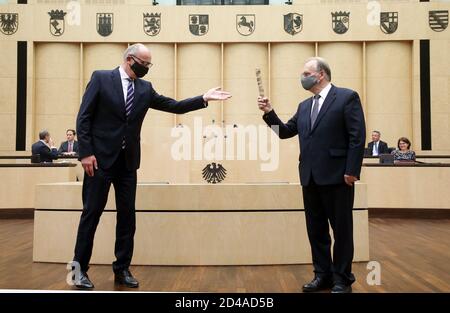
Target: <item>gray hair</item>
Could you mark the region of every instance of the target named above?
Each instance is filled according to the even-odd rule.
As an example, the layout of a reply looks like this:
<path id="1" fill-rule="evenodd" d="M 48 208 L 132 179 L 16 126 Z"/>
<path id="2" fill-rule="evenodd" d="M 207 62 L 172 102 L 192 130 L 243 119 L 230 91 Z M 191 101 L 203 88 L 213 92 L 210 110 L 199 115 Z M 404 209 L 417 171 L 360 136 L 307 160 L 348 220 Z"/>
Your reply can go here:
<path id="1" fill-rule="evenodd" d="M 137 44 L 130 45 L 125 51 L 123 55 L 123 60 L 126 61 L 127 57 L 130 55 L 136 55 L 140 49 L 145 48 L 145 46 L 144 45 L 140 43 L 135 43 Z"/>
<path id="2" fill-rule="evenodd" d="M 48 137 L 49 133 L 47 130 L 43 130 L 39 132 L 39 138 L 40 140 L 44 140 L 47 135 Z"/>
<path id="3" fill-rule="evenodd" d="M 305 64 L 311 61 L 316 61 L 316 71 L 318 72 L 323 70 L 325 74 L 326 79 L 329 81 L 331 81 L 331 72 L 330 67 L 326 60 L 320 57 L 311 57 L 306 60 Z"/>
<path id="4" fill-rule="evenodd" d="M 381 135 L 380 131 L 376 130 L 373 130 L 372 133 L 377 133 L 380 137 Z"/>

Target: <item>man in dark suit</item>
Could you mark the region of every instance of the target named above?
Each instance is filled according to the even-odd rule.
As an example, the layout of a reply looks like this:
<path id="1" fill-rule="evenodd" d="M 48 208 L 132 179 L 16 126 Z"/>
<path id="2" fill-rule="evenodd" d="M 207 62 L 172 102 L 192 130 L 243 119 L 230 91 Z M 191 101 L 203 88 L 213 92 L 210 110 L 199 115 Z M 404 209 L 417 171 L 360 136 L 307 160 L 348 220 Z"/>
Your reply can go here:
<path id="1" fill-rule="evenodd" d="M 75 139 L 76 131 L 72 129 L 67 129 L 66 134 L 67 141 L 62 142 L 58 151 L 59 154 L 69 155 L 73 155 L 78 154 L 78 143 Z"/>
<path id="2" fill-rule="evenodd" d="M 340 293 L 351 292 L 351 285 L 355 279 L 351 271 L 354 250 L 353 241 L 353 223 L 352 214 L 354 198 L 354 184 L 359 178 L 364 151 L 365 133 L 365 122 L 359 95 L 354 91 L 332 85 L 330 68 L 323 58 L 309 58 L 304 65 L 301 81 L 303 87 L 313 93 L 314 97 L 307 99 L 300 103 L 296 113 L 286 124 L 281 121 L 271 106 L 269 99 L 258 97 L 259 108 L 264 112 L 263 119 L 283 139 L 298 135 L 301 149 L 299 170 L 303 194 L 307 230 L 311 248 L 315 277 L 311 282 L 303 286 L 303 292 L 312 292 L 332 288 L 331 292 Z M 334 236 L 333 259 L 331 255 L 331 241 L 328 222 L 330 222 Z"/>
<path id="3" fill-rule="evenodd" d="M 39 133 L 39 138 L 40 140 L 32 145 L 32 155 L 35 155 L 33 156 L 39 155 L 39 158 L 40 162 L 50 162 L 50 164 L 54 160 L 58 158 L 58 152 L 55 146 L 54 145 L 49 133 L 47 130 L 44 130 Z"/>
<path id="4" fill-rule="evenodd" d="M 389 153 L 389 149 L 387 143 L 380 140 L 381 134 L 379 131 L 375 130 L 372 133 L 372 141 L 368 143 L 367 155 L 374 156 L 378 156 L 381 154 L 385 154 Z"/>
<path id="5" fill-rule="evenodd" d="M 125 50 L 123 64 L 114 70 L 94 71 L 85 91 L 77 118 L 77 127 L 79 147 L 79 158 L 85 171 L 82 194 L 83 208 L 77 235 L 73 268 L 79 265 L 80 271 L 76 271 L 74 282 L 76 287 L 89 289 L 94 287 L 87 274 L 88 266 L 92 252 L 94 236 L 101 215 L 106 204 L 111 183 L 114 185 L 117 215 L 115 251 L 116 260 L 112 263 L 116 283 L 129 287 L 138 287 L 138 282 L 128 269 L 132 260 L 135 229 L 135 202 L 137 179 L 136 172 L 140 164 L 140 131 L 145 116 L 149 108 L 180 114 L 207 107 L 208 101 L 228 99 L 232 95 L 217 88 L 210 89 L 203 95 L 179 101 L 158 94 L 153 88 L 151 83 L 141 79 L 148 71 L 152 64 L 150 51 L 143 44 L 134 44 Z"/>

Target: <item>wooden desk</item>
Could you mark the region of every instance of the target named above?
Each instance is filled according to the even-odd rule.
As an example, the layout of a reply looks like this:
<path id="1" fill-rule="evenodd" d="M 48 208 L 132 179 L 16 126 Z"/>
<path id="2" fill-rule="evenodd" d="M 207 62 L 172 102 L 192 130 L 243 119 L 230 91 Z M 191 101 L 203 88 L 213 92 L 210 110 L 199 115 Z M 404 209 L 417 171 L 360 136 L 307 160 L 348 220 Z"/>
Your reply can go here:
<path id="1" fill-rule="evenodd" d="M 392 164 L 369 163 L 365 163 L 363 167 L 388 167 L 392 168 L 407 167 L 433 167 L 431 168 L 441 167 L 450 168 L 450 163 L 439 162 L 427 163 L 415 163 L 407 161 L 408 162 L 397 161 L 396 163 Z"/>
<path id="2" fill-rule="evenodd" d="M 409 209 L 450 209 L 450 194 L 449 190 L 450 182 L 450 163 L 434 163 L 422 164 L 364 164 L 361 175 L 361 181 L 367 183 L 368 205 L 369 208 L 386 208 Z"/>
<path id="3" fill-rule="evenodd" d="M 0 163 L 0 209 L 33 209 L 35 206 L 35 185 L 42 183 L 50 183 L 76 181 L 76 174 L 75 170 L 76 164 L 68 163 L 46 163 L 32 164 L 10 163 Z M 46 194 L 50 199 L 56 195 L 51 194 Z"/>
<path id="4" fill-rule="evenodd" d="M 193 184 L 179 185 L 138 183 L 136 204 L 137 212 L 137 231 L 135 237 L 135 251 L 132 264 L 149 265 L 234 265 L 257 264 L 295 264 L 311 262 L 310 248 L 307 233 L 300 186 L 296 184 Z M 77 229 L 81 212 L 81 183 L 37 185 L 33 254 L 33 260 L 40 262 L 68 262 L 72 258 Z M 96 234 L 92 259 L 93 264 L 110 264 L 114 259 L 115 218 L 114 193 L 111 189 L 107 205 Z M 368 222 L 366 191 L 366 185 L 357 183 L 354 216 L 355 261 L 367 261 L 369 257 Z M 45 194 L 58 195 L 52 199 L 44 198 Z"/>

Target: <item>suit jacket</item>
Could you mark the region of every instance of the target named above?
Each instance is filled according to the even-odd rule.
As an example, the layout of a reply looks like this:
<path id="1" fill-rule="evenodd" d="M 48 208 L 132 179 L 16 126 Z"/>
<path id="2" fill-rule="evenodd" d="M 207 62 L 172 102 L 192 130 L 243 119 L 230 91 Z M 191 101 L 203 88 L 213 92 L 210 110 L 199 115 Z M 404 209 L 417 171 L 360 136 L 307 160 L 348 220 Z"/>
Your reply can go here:
<path id="1" fill-rule="evenodd" d="M 202 96 L 187 99 L 179 101 L 160 95 L 154 90 L 151 83 L 138 78 L 134 82 L 134 102 L 129 116 L 127 117 L 125 111 L 125 103 L 119 68 L 112 70 L 94 71 L 85 91 L 77 118 L 77 135 L 79 147 L 79 159 L 92 155 L 96 157 L 99 167 L 107 169 L 113 165 L 122 148 L 122 142 L 124 138 L 126 143 L 125 154 L 126 163 L 129 170 L 137 170 L 140 165 L 140 131 L 145 116 L 149 108 L 180 114 L 206 107 Z"/>
<path id="2" fill-rule="evenodd" d="M 311 175 L 317 185 L 330 185 L 344 183 L 344 174 L 359 177 L 364 153 L 365 137 L 365 122 L 359 95 L 354 91 L 343 88 L 337 88 L 333 84 L 320 110 L 313 128 L 311 129 L 310 116 L 313 101 L 311 97 L 300 103 L 294 116 L 285 124 L 279 118 L 273 110 L 262 117 L 269 126 L 278 126 L 278 134 L 281 139 L 293 137 L 298 134 L 301 151 L 299 161 L 300 182 L 304 186 L 310 185 Z"/>
<path id="3" fill-rule="evenodd" d="M 35 155 L 39 154 L 40 156 L 40 162 L 52 162 L 53 160 L 58 158 L 58 150 L 55 148 L 51 149 L 45 144 L 41 141 L 38 141 L 32 145 L 32 154 Z"/>
<path id="4" fill-rule="evenodd" d="M 385 154 L 389 153 L 389 149 L 387 143 L 380 140 L 378 146 L 378 154 Z M 368 155 L 373 155 L 373 147 L 374 143 L 373 141 L 368 143 L 368 152 L 370 152 L 370 154 Z"/>
<path id="5" fill-rule="evenodd" d="M 59 149 L 58 148 L 58 153 L 60 154 L 64 152 L 68 152 L 68 141 L 63 141 L 65 142 L 62 142 Z M 73 144 L 73 152 L 78 153 L 78 142 L 75 140 Z"/>

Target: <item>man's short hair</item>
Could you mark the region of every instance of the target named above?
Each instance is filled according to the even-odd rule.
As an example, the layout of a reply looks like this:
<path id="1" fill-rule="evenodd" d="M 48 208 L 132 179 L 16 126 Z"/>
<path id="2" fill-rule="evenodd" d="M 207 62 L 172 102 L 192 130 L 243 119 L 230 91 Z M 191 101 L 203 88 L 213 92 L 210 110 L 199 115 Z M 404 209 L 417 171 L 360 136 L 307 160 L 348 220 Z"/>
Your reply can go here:
<path id="1" fill-rule="evenodd" d="M 47 130 L 43 130 L 39 132 L 39 138 L 40 140 L 44 140 L 47 135 L 48 137 L 49 133 Z"/>
<path id="2" fill-rule="evenodd" d="M 126 61 L 129 55 L 136 55 L 141 48 L 145 47 L 144 45 L 140 43 L 135 43 L 137 44 L 130 45 L 125 51 L 123 55 L 123 60 Z"/>
<path id="3" fill-rule="evenodd" d="M 320 57 L 312 57 L 308 59 L 307 59 L 305 63 L 305 64 L 313 60 L 316 61 L 316 71 L 318 72 L 323 70 L 328 81 L 331 81 L 331 70 L 329 65 L 326 60 Z"/>
<path id="4" fill-rule="evenodd" d="M 67 129 L 66 132 L 67 135 L 67 132 L 71 131 L 75 137 L 76 133 L 77 132 L 73 129 Z"/>
<path id="5" fill-rule="evenodd" d="M 377 133 L 380 137 L 381 135 L 380 131 L 376 130 L 373 130 L 372 133 Z"/>

